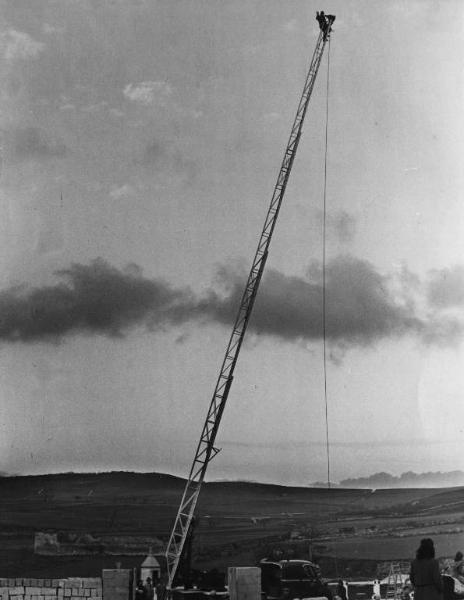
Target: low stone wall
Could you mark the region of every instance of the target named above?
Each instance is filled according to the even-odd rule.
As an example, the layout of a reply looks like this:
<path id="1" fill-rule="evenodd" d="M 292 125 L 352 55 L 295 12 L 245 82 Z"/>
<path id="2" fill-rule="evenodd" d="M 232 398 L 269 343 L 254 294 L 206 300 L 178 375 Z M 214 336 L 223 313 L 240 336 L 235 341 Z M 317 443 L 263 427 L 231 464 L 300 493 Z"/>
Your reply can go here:
<path id="1" fill-rule="evenodd" d="M 102 583 L 102 578 L 77 578 L 55 579 L 38 579 L 30 578 L 0 579 L 0 600 L 83 600 L 87 599 L 96 600 L 103 600 Z"/>

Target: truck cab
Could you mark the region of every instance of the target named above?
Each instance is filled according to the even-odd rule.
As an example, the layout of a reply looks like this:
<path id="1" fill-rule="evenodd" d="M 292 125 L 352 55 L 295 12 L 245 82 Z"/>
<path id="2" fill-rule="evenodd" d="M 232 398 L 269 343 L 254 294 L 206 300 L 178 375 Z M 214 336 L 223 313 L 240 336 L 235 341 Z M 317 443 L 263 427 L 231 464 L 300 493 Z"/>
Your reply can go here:
<path id="1" fill-rule="evenodd" d="M 290 600 L 298 598 L 324 597 L 328 600 L 332 600 L 332 594 L 328 587 L 321 579 L 319 567 L 310 561 L 302 560 L 293 560 L 271 561 L 267 559 L 263 559 L 259 564 L 261 571 L 261 583 L 263 596 L 268 600 Z"/>

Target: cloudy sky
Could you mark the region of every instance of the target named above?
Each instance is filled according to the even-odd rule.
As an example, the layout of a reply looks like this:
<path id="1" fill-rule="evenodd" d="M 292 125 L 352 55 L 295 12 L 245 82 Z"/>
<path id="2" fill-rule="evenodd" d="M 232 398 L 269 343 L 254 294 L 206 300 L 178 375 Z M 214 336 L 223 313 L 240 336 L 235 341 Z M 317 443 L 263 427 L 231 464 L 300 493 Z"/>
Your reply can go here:
<path id="1" fill-rule="evenodd" d="M 0 103 L 2 164 L 0 198 L 0 472 L 19 473 L 126 469 L 187 475 L 276 178 L 318 32 L 315 12 L 322 9 L 337 16 L 331 43 L 327 183 L 327 380 L 331 473 L 333 481 L 380 472 L 460 470 L 464 420 L 464 218 L 462 157 L 464 153 L 463 3 L 457 1 L 328 1 L 324 6 L 308 0 L 195 0 L 2 0 L 0 18 Z M 322 212 L 327 54 L 322 63 L 262 284 L 217 441 L 223 450 L 209 467 L 208 479 L 239 478 L 301 485 L 327 477 L 322 339 Z"/>

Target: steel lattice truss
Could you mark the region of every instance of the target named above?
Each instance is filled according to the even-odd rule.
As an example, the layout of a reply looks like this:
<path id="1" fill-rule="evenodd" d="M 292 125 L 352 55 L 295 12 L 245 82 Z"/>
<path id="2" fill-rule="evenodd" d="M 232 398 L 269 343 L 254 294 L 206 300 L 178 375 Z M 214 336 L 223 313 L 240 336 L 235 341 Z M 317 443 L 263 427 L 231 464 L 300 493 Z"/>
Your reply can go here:
<path id="1" fill-rule="evenodd" d="M 214 446 L 216 437 L 233 378 L 234 370 L 247 327 L 266 261 L 270 243 L 294 160 L 301 135 L 303 123 L 322 57 L 325 45 L 329 36 L 333 18 L 328 16 L 327 30 L 320 32 L 305 83 L 270 204 L 245 288 L 210 405 L 185 488 L 166 552 L 168 575 L 167 590 L 171 589 L 177 571 L 184 546 L 193 517 L 200 490 L 208 464 L 220 450 Z"/>

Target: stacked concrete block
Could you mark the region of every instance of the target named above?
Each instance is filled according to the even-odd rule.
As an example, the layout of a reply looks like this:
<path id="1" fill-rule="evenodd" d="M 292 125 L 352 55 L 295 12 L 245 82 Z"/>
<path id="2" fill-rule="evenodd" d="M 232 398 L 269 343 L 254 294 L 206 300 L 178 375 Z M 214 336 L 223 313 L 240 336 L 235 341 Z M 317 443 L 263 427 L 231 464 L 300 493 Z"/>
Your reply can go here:
<path id="1" fill-rule="evenodd" d="M 102 600 L 102 580 L 98 578 L 47 579 L 24 578 L 20 579 L 0 579 L 0 600 L 84 600 L 88 599 L 95 600 Z"/>
<path id="2" fill-rule="evenodd" d="M 57 600 L 83 600 L 87 599 L 98 600 L 102 600 L 103 596 L 102 589 L 102 580 L 99 578 L 69 578 L 61 580 L 61 585 L 58 591 Z"/>
<path id="3" fill-rule="evenodd" d="M 257 567 L 230 567 L 228 570 L 228 585 L 230 600 L 260 600 L 261 596 L 261 570 Z"/>

